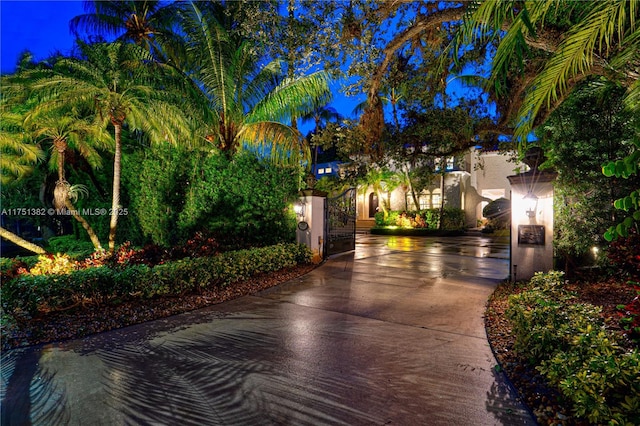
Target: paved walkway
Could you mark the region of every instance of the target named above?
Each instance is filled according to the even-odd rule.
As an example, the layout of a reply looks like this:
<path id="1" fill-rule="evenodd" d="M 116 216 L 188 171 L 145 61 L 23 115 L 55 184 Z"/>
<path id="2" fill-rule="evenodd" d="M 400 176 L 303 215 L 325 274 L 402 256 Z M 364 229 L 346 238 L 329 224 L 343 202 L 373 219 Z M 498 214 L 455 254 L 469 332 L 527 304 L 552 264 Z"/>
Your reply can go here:
<path id="1" fill-rule="evenodd" d="M 106 333 L 76 341 L 33 348 L 8 351 L 2 354 L 2 426 L 31 424 L 144 425 L 534 425 L 534 421 L 494 370 L 495 360 L 487 342 L 482 317 L 485 303 L 498 281 L 508 274 L 508 244 L 479 236 L 447 238 L 380 237 L 359 234 L 356 251 L 335 257 L 309 274 L 262 293 L 190 313 Z"/>

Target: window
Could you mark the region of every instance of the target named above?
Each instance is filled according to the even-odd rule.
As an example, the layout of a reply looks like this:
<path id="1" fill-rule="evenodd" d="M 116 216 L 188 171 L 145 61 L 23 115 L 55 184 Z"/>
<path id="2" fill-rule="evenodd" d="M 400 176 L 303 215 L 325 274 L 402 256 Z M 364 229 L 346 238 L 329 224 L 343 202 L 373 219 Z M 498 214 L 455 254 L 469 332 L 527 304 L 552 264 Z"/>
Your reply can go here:
<path id="1" fill-rule="evenodd" d="M 438 193 L 434 193 L 431 197 L 431 208 L 440 208 L 441 206 L 441 195 Z"/>
<path id="2" fill-rule="evenodd" d="M 429 201 L 431 196 L 429 192 L 427 191 L 415 195 L 418 200 L 419 206 L 418 210 L 425 210 L 431 208 Z M 409 210 L 417 210 L 411 193 L 406 193 L 406 202 Z"/>
<path id="3" fill-rule="evenodd" d="M 454 168 L 455 161 L 454 157 L 448 157 L 446 161 L 446 170 L 453 170 Z"/>

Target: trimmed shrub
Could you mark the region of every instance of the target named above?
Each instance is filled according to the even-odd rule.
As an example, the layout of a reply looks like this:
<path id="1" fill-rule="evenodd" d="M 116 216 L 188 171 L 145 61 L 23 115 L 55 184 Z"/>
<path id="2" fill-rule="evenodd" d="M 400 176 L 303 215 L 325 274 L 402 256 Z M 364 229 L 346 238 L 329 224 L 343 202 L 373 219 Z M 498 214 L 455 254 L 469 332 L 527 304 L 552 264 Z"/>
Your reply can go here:
<path id="1" fill-rule="evenodd" d="M 312 254 L 306 246 L 290 243 L 225 253 L 215 256 L 192 259 L 188 258 L 151 267 L 144 265 L 134 265 L 120 269 L 97 266 L 62 274 L 40 275 L 24 274 L 3 284 L 2 299 L 2 308 L 6 314 L 15 315 L 26 313 L 32 316 L 42 312 L 67 308 L 80 303 L 100 304 L 110 302 L 117 302 L 123 298 L 139 297 L 146 298 L 165 295 L 177 296 L 191 292 L 197 292 L 207 287 L 228 285 L 260 273 L 271 272 L 311 261 Z"/>

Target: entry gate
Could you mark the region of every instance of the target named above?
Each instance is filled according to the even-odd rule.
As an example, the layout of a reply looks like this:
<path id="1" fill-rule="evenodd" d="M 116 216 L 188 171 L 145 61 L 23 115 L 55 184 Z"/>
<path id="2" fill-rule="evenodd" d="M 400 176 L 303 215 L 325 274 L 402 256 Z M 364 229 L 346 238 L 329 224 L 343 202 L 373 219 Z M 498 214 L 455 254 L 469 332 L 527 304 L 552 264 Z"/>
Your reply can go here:
<path id="1" fill-rule="evenodd" d="M 326 204 L 326 231 L 325 256 L 327 256 L 355 249 L 356 221 L 356 188 L 350 188 L 340 195 L 336 197 L 327 199 Z"/>

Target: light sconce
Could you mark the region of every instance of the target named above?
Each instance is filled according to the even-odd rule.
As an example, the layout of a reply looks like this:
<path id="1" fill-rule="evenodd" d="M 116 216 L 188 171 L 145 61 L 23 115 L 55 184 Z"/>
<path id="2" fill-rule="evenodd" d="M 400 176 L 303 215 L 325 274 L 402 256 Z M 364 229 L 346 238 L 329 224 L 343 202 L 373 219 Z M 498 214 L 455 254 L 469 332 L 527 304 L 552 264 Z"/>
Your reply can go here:
<path id="1" fill-rule="evenodd" d="M 306 203 L 302 202 L 299 201 L 299 202 L 294 203 L 293 209 L 297 216 L 302 217 L 305 215 Z"/>
<path id="2" fill-rule="evenodd" d="M 527 217 L 532 218 L 536 217 L 536 213 L 538 201 L 538 197 L 530 190 L 523 198 Z"/>

